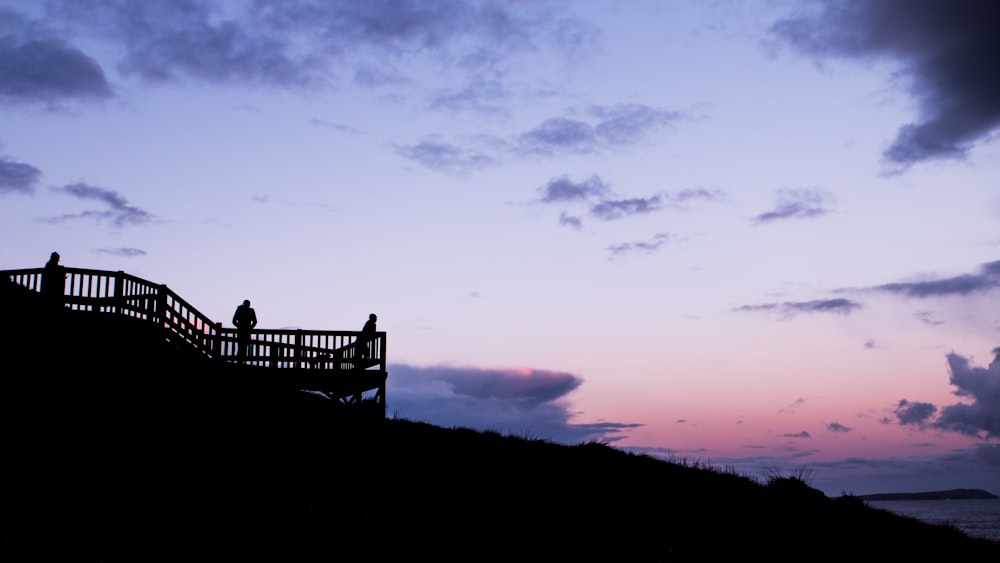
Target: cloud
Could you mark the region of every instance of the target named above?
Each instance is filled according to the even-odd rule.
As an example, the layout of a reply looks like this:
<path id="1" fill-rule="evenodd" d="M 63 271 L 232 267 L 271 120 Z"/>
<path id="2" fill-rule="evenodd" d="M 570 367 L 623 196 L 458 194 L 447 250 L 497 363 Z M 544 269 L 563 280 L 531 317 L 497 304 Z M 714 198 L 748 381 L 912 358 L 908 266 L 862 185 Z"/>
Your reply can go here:
<path id="1" fill-rule="evenodd" d="M 1000 260 L 981 265 L 977 273 L 944 278 L 909 282 L 890 283 L 868 288 L 871 290 L 888 292 L 916 298 L 925 298 L 942 296 L 959 295 L 965 296 L 970 294 L 990 291 L 1000 286 Z M 921 321 L 934 323 L 928 314 L 921 316 Z"/>
<path id="2" fill-rule="evenodd" d="M 971 366 L 968 359 L 953 353 L 947 355 L 950 374 L 950 383 L 957 388 L 955 395 L 970 399 L 971 403 L 959 403 L 943 407 L 937 419 L 934 423 L 934 427 L 987 439 L 1000 439 L 1000 361 L 1000 347 L 994 350 L 995 358 L 987 368 Z"/>
<path id="3" fill-rule="evenodd" d="M 945 323 L 944 321 L 937 319 L 935 313 L 932 311 L 917 311 L 914 315 L 919 321 L 929 326 L 937 326 Z"/>
<path id="4" fill-rule="evenodd" d="M 125 247 L 121 247 L 117 248 L 103 248 L 97 249 L 97 253 L 121 257 L 133 257 L 144 256 L 148 253 L 142 249 Z"/>
<path id="5" fill-rule="evenodd" d="M 724 194 L 721 190 L 700 188 L 692 188 L 682 190 L 673 195 L 667 194 L 667 198 L 671 201 L 680 204 L 695 200 L 716 201 L 725 198 Z"/>
<path id="6" fill-rule="evenodd" d="M 564 211 L 560 213 L 559 222 L 560 225 L 567 226 L 576 230 L 579 230 L 582 226 L 582 222 L 580 218 L 576 216 L 569 215 L 567 212 Z"/>
<path id="7" fill-rule="evenodd" d="M 806 403 L 806 399 L 800 397 L 787 406 L 783 407 L 778 410 L 779 413 L 786 413 L 795 414 L 797 409 L 804 406 Z"/>
<path id="8" fill-rule="evenodd" d="M 611 193 L 610 189 L 607 183 L 597 175 L 593 175 L 582 182 L 574 182 L 566 176 L 552 179 L 545 185 L 538 189 L 541 194 L 540 201 L 544 203 L 572 203 L 602 198 Z"/>
<path id="9" fill-rule="evenodd" d="M 490 165 L 495 162 L 493 158 L 485 154 L 461 148 L 455 145 L 438 141 L 434 139 L 427 139 L 415 145 L 409 146 L 396 146 L 396 153 L 415 161 L 429 168 L 454 172 L 464 172 Z"/>
<path id="10" fill-rule="evenodd" d="M 589 37 L 586 22 L 560 17 L 557 11 L 527 3 L 500 3 L 484 1 L 404 2 L 389 0 L 358 2 L 318 2 L 307 0 L 214 2 L 159 0 L 136 2 L 115 1 L 83 3 L 68 0 L 45 2 L 45 17 L 51 22 L 67 22 L 74 28 L 112 42 L 121 55 L 117 67 L 121 74 L 155 82 L 190 80 L 222 84 L 245 84 L 287 88 L 321 84 L 341 75 L 352 75 L 355 83 L 372 85 L 403 84 L 407 79 L 397 71 L 418 56 L 432 55 L 435 64 L 448 71 L 459 69 L 475 75 L 497 67 L 515 53 L 535 54 L 543 42 L 567 54 L 582 52 L 571 37 Z"/>
<path id="11" fill-rule="evenodd" d="M 658 195 L 646 198 L 635 198 L 616 200 L 605 200 L 593 206 L 590 211 L 591 215 L 599 219 L 607 221 L 616 220 L 633 215 L 645 214 L 660 210 L 662 207 L 662 198 Z"/>
<path id="12" fill-rule="evenodd" d="M 442 366 L 420 367 L 404 364 L 390 365 L 388 411 L 404 418 L 422 421 L 444 427 L 460 426 L 484 430 L 503 431 L 512 434 L 525 434 L 562 443 L 578 443 L 596 439 L 612 441 L 620 439 L 622 431 L 642 425 L 631 423 L 604 422 L 588 424 L 571 424 L 573 414 L 562 400 L 584 382 L 580 377 L 564 372 L 533 369 L 490 369 Z"/>
<path id="13" fill-rule="evenodd" d="M 520 151 L 527 154 L 553 155 L 557 152 L 566 151 L 584 153 L 597 151 L 598 143 L 593 126 L 583 121 L 559 117 L 547 119 L 533 129 L 521 134 L 516 141 Z"/>
<path id="14" fill-rule="evenodd" d="M 825 205 L 833 198 L 820 190 L 810 189 L 785 189 L 777 191 L 778 201 L 774 210 L 759 214 L 753 218 L 753 222 L 760 224 L 767 223 L 778 220 L 810 218 L 825 215 L 831 211 Z"/>
<path id="15" fill-rule="evenodd" d="M 28 164 L 15 161 L 5 157 L 0 156 L 0 195 L 13 193 L 30 194 L 34 193 L 35 187 L 41 175 L 40 170 L 33 166 Z"/>
<path id="16" fill-rule="evenodd" d="M 819 59 L 834 57 L 853 59 L 894 59 L 902 65 L 900 73 L 918 108 L 917 121 L 900 126 L 894 141 L 882 154 L 885 161 L 904 169 L 918 162 L 947 159 L 964 159 L 974 143 L 988 138 L 1000 125 L 1000 71 L 995 53 L 1000 52 L 1000 6 L 991 0 L 971 0 L 957 3 L 944 0 L 887 0 L 876 2 L 861 0 L 826 0 L 814 4 L 816 10 L 782 19 L 774 24 L 771 31 L 777 37 L 801 52 Z"/>
<path id="17" fill-rule="evenodd" d="M 930 421 L 937 410 L 936 406 L 930 403 L 920 402 L 912 402 L 902 398 L 897 404 L 893 411 L 898 420 L 901 425 L 914 425 L 923 427 Z"/>
<path id="18" fill-rule="evenodd" d="M 803 431 L 798 433 L 790 433 L 782 434 L 782 437 L 789 438 L 795 438 L 810 439 L 811 436 L 807 431 Z"/>
<path id="19" fill-rule="evenodd" d="M 666 233 L 657 233 L 651 240 L 616 244 L 608 247 L 607 250 L 612 259 L 620 257 L 627 254 L 640 253 L 649 254 L 659 250 L 662 245 L 672 240 L 672 236 Z"/>
<path id="20" fill-rule="evenodd" d="M 67 194 L 82 200 L 96 201 L 105 205 L 111 209 L 99 211 L 89 210 L 80 213 L 63 215 L 46 219 L 47 222 L 56 223 L 77 219 L 92 219 L 98 221 L 106 221 L 119 228 L 130 226 L 147 224 L 157 219 L 153 215 L 144 210 L 129 204 L 127 200 L 115 191 L 90 185 L 85 183 L 76 183 L 53 189 L 57 192 Z"/>
<path id="21" fill-rule="evenodd" d="M 79 99 L 99 100 L 111 96 L 111 88 L 100 65 L 79 49 L 69 45 L 63 40 L 54 36 L 39 25 L 11 9 L 0 7 L 0 100 L 9 103 L 39 103 L 55 105 L 64 100 Z"/>
<path id="22" fill-rule="evenodd" d="M 745 305 L 735 308 L 734 311 L 741 312 L 774 312 L 779 313 L 782 319 L 789 319 L 801 313 L 833 313 L 847 315 L 857 309 L 863 308 L 860 303 L 844 298 L 835 298 L 796 302 L 769 303 L 753 305 Z"/>
<path id="23" fill-rule="evenodd" d="M 505 157 L 551 157 L 569 154 L 594 154 L 623 146 L 636 144 L 650 137 L 654 132 L 677 119 L 678 113 L 638 104 L 621 104 L 614 106 L 596 106 L 589 108 L 583 118 L 555 117 L 546 119 L 531 129 L 506 139 L 498 138 L 490 139 L 492 154 L 480 153 L 432 138 L 416 145 L 397 148 L 397 153 L 430 168 L 452 170 L 451 159 L 426 158 L 426 152 L 462 155 L 476 154 L 475 167 L 499 163 Z M 500 83 L 485 83 L 477 87 L 455 94 L 443 94 L 431 106 L 494 112 L 502 111 L 500 107 L 485 102 L 504 97 Z M 710 193 L 692 193 L 687 197 L 704 197 Z"/>
<path id="24" fill-rule="evenodd" d="M 939 408 L 931 403 L 900 400 L 893 411 L 899 424 L 916 426 L 922 430 L 930 428 L 958 433 L 988 441 L 1000 439 L 1000 419 L 997 415 L 1000 410 L 1000 348 L 995 348 L 993 361 L 985 368 L 972 366 L 969 359 L 951 352 L 946 357 L 950 373 L 950 383 L 957 388 L 953 393 L 968 400 Z M 998 444 L 986 443 L 980 447 L 981 455 L 989 464 L 1000 465 Z M 891 423 L 891 419 L 882 422 Z"/>
<path id="25" fill-rule="evenodd" d="M 506 114 L 507 112 L 500 102 L 506 101 L 510 95 L 503 83 L 497 80 L 476 80 L 459 90 L 449 90 L 435 94 L 429 104 L 430 109 L 446 109 L 454 111 L 473 111 L 488 114 Z"/>
<path id="26" fill-rule="evenodd" d="M 838 433 L 848 433 L 852 431 L 852 429 L 837 422 L 827 424 L 827 430 L 831 432 Z"/>
<path id="27" fill-rule="evenodd" d="M 645 140 L 653 133 L 681 118 L 681 113 L 638 104 L 620 104 L 612 106 L 593 106 L 587 109 L 584 119 L 557 117 L 546 119 L 535 127 L 517 136 L 514 143 L 519 154 L 547 156 L 565 153 L 585 154 L 620 146 L 633 145 Z"/>
<path id="28" fill-rule="evenodd" d="M 669 198 L 669 194 L 659 194 L 647 197 L 615 199 L 609 184 L 597 175 L 593 175 L 585 180 L 577 182 L 566 176 L 554 178 L 538 189 L 540 196 L 535 202 L 546 204 L 589 204 L 588 216 L 605 221 L 620 220 L 631 216 L 647 214 L 661 210 L 665 201 Z M 660 245 L 668 235 L 657 235 L 652 243 L 628 243 L 610 248 L 613 252 L 616 248 L 624 253 L 630 250 L 651 250 Z M 560 213 L 559 224 L 579 230 L 582 226 L 581 217 L 565 210 Z M 650 244 L 656 245 L 651 249 Z"/>

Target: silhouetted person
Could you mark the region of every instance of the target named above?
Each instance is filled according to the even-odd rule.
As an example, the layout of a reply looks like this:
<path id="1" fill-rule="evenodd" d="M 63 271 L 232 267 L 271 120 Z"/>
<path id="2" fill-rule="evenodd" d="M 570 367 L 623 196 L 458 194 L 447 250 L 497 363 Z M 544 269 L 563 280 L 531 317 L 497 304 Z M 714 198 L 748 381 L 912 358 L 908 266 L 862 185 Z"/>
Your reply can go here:
<path id="1" fill-rule="evenodd" d="M 54 304 L 62 304 L 65 291 L 65 282 L 66 276 L 64 267 L 59 264 L 60 256 L 57 252 L 52 252 L 48 261 L 45 265 L 40 287 L 42 294 Z"/>
<path id="2" fill-rule="evenodd" d="M 254 310 L 249 300 L 245 300 L 242 304 L 237 307 L 232 320 L 233 325 L 237 328 L 237 357 L 240 362 L 245 362 L 247 357 L 251 339 L 251 334 L 258 321 Z"/>
<path id="3" fill-rule="evenodd" d="M 357 346 L 358 352 L 361 358 L 368 358 L 373 356 L 371 348 L 373 340 L 375 339 L 377 316 L 372 312 L 363 327 L 360 335 L 357 341 Z"/>

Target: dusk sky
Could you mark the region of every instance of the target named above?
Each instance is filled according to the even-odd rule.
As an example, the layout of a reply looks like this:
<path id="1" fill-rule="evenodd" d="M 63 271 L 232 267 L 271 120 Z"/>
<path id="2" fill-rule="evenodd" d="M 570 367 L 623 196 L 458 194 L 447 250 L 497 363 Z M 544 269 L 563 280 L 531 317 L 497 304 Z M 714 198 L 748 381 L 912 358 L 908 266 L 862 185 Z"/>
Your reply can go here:
<path id="1" fill-rule="evenodd" d="M 830 495 L 978 488 L 1000 493 L 1000 306 L 1000 2 L 934 0 L 834 1 L 708 0 L 638 1 L 0 0 L 0 269 L 40 267 L 57 250 L 66 266 L 126 272 L 169 287 L 208 317 L 227 324 L 241 301 L 251 299 L 262 328 L 358 330 L 373 311 L 388 339 L 387 415 L 574 444 L 596 439 L 630 451 L 724 468 L 752 476 L 808 473 L 810 484 Z"/>

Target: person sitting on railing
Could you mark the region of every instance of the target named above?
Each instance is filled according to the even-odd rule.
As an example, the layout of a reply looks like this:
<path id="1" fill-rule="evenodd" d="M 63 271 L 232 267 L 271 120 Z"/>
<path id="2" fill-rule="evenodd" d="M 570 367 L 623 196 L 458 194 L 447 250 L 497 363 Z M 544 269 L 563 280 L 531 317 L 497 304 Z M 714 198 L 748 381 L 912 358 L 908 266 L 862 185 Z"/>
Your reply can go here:
<path id="1" fill-rule="evenodd" d="M 50 299 L 53 303 L 62 304 L 65 291 L 65 284 L 66 274 L 63 266 L 59 265 L 60 255 L 56 252 L 52 252 L 48 261 L 45 265 L 40 286 L 40 289 L 43 295 Z"/>
<path id="2" fill-rule="evenodd" d="M 371 313 L 367 322 L 364 325 L 356 343 L 356 349 L 360 358 L 368 358 L 373 357 L 371 346 L 375 338 L 377 316 L 373 313 Z"/>
<path id="3" fill-rule="evenodd" d="M 250 344 L 252 330 L 257 324 L 257 318 L 249 300 L 245 300 L 242 304 L 237 307 L 232 320 L 233 325 L 237 328 L 237 357 L 240 362 L 246 361 Z"/>

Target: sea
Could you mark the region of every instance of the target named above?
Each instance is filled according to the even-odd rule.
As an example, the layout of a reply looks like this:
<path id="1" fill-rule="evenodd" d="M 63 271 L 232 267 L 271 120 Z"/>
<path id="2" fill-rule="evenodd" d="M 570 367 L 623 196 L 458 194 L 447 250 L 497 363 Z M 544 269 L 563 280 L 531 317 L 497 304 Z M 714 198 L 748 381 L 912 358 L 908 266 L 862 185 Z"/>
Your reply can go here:
<path id="1" fill-rule="evenodd" d="M 933 524 L 948 524 L 963 531 L 970 536 L 985 538 L 1000 543 L 1000 499 L 953 499 L 951 500 L 900 500 L 882 501 L 866 500 L 865 503 L 871 507 L 878 508 Z"/>

